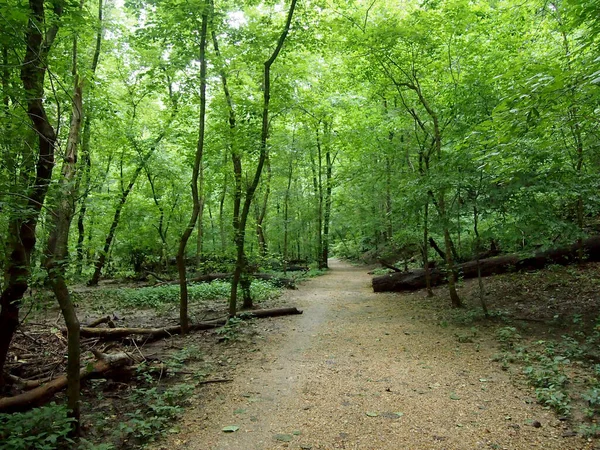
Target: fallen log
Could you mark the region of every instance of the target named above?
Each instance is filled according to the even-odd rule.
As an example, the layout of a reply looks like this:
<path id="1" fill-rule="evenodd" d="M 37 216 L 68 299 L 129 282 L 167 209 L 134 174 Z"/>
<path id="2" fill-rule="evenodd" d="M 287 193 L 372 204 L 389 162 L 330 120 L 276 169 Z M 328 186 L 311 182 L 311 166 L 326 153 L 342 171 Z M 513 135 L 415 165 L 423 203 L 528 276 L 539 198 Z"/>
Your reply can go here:
<path id="1" fill-rule="evenodd" d="M 177 326 L 158 328 L 98 328 L 82 327 L 80 331 L 81 337 L 96 337 L 105 340 L 117 340 L 128 337 L 132 335 L 138 335 L 143 337 L 143 341 L 149 341 L 171 336 L 181 333 L 181 328 L 178 324 Z M 275 317 L 287 315 L 302 314 L 302 311 L 294 307 L 288 307 L 284 308 L 279 308 L 242 311 L 236 316 L 241 317 L 253 317 L 258 318 Z M 227 319 L 223 318 L 189 325 L 190 331 L 196 331 L 212 329 L 223 326 L 227 323 Z M 62 333 L 67 333 L 65 328 Z"/>
<path id="2" fill-rule="evenodd" d="M 63 375 L 42 385 L 18 395 L 10 397 L 4 397 L 0 398 L 0 413 L 5 413 L 22 411 L 45 404 L 52 396 L 67 386 L 67 376 Z M 102 376 L 109 372 L 132 364 L 131 358 L 125 353 L 117 353 L 119 354 L 105 355 L 90 367 L 86 366 L 80 370 L 80 375 L 81 381 L 95 377 Z"/>
<path id="3" fill-rule="evenodd" d="M 538 270 L 552 264 L 563 265 L 571 264 L 579 261 L 578 254 L 581 247 L 576 243 L 570 246 L 539 252 L 530 257 L 524 257 L 516 254 L 499 256 L 480 260 L 481 276 L 485 277 L 498 274 L 531 270 Z M 374 292 L 393 292 L 417 290 L 426 287 L 425 272 L 422 268 L 405 273 L 395 273 L 374 277 L 372 283 Z M 583 249 L 586 261 L 600 261 L 600 236 L 595 236 L 582 242 Z M 478 277 L 477 260 L 455 265 L 460 277 L 466 279 Z M 441 267 L 430 269 L 431 285 L 436 286 L 447 282 L 445 269 Z"/>

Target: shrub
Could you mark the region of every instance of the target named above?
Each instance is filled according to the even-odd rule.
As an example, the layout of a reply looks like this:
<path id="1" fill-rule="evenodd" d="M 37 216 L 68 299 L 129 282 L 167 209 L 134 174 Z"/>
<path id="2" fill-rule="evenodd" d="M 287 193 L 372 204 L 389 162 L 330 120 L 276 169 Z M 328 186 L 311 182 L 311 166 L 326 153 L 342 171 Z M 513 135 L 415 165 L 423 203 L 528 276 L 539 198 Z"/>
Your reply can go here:
<path id="1" fill-rule="evenodd" d="M 68 436 L 73 419 L 67 417 L 67 407 L 51 404 L 22 413 L 6 414 L 0 414 L 0 440 L 3 450 L 53 450 L 59 448 L 72 448 L 75 444 Z"/>

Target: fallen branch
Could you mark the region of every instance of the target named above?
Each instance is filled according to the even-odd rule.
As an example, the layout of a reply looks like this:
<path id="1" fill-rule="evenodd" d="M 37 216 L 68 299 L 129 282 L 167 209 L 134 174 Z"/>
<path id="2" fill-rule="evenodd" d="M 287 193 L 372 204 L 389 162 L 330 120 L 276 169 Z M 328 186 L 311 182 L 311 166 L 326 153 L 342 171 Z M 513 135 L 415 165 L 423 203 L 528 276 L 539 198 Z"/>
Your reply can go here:
<path id="1" fill-rule="evenodd" d="M 226 383 L 231 382 L 234 380 L 232 379 L 212 379 L 210 380 L 206 380 L 198 382 L 198 384 L 203 385 L 207 384 L 220 383 Z"/>
<path id="2" fill-rule="evenodd" d="M 389 269 L 397 273 L 403 272 L 402 271 L 402 270 L 385 261 L 380 259 L 379 262 L 380 263 L 382 267 Z"/>
<path id="3" fill-rule="evenodd" d="M 178 324 L 177 326 L 158 328 L 95 328 L 83 327 L 80 332 L 82 337 L 97 337 L 106 340 L 116 340 L 135 335 L 143 336 L 145 341 L 155 340 L 164 337 L 168 337 L 181 333 L 181 328 Z M 275 317 L 287 315 L 302 314 L 302 311 L 294 307 L 266 309 L 246 311 L 242 311 L 237 315 L 243 317 L 248 316 L 258 318 Z M 190 331 L 196 331 L 212 329 L 223 326 L 227 323 L 227 319 L 215 319 L 215 320 L 193 324 L 189 327 Z M 65 329 L 62 333 L 66 333 Z"/>
<path id="4" fill-rule="evenodd" d="M 31 390 L 12 397 L 4 397 L 0 398 L 0 413 L 16 412 L 26 410 L 44 404 L 55 394 L 63 389 L 67 386 L 67 376 L 63 375 Z M 80 370 L 81 381 L 91 378 L 106 374 L 106 373 L 125 366 L 131 365 L 132 361 L 130 357 L 125 353 L 120 353 L 116 354 L 106 355 L 90 367 L 85 367 Z"/>

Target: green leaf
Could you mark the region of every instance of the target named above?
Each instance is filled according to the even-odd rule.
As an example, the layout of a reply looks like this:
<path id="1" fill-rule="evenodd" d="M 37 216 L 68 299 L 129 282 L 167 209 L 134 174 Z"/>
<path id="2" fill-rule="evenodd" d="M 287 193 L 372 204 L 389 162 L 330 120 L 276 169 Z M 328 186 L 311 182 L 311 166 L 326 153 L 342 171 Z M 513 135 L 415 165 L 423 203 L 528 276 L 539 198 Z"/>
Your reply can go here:
<path id="1" fill-rule="evenodd" d="M 293 436 L 289 434 L 277 434 L 274 436 L 275 440 L 285 442 L 289 442 L 293 440 Z"/>
<path id="2" fill-rule="evenodd" d="M 369 411 L 365 413 L 367 414 L 366 415 L 370 417 L 377 417 L 379 414 L 376 412 Z"/>
<path id="3" fill-rule="evenodd" d="M 450 395 L 450 399 L 455 400 L 459 400 L 462 398 L 460 397 L 455 393 L 453 391 Z"/>
<path id="4" fill-rule="evenodd" d="M 226 426 L 222 428 L 222 431 L 227 433 L 231 433 L 235 432 L 239 430 L 239 426 L 233 425 L 229 425 L 231 426 Z"/>

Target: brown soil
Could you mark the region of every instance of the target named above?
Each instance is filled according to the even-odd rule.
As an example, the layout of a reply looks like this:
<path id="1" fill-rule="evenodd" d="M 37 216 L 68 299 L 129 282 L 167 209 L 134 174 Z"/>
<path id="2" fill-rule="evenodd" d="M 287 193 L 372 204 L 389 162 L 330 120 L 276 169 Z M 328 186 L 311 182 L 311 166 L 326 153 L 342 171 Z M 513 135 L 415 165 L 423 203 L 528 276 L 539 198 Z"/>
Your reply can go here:
<path id="1" fill-rule="evenodd" d="M 440 327 L 436 321 L 417 317 L 427 311 L 414 303 L 415 295 L 373 294 L 365 268 L 332 260 L 330 274 L 306 282 L 298 291 L 285 293 L 284 300 L 304 310 L 304 315 L 257 321 L 256 326 L 263 331 L 263 340 L 252 357 L 237 366 L 232 383 L 206 386 L 196 405 L 187 410 L 179 431 L 154 448 L 261 450 L 286 448 L 305 449 L 534 449 L 593 449 L 591 442 L 572 435 L 566 423 L 559 421 L 552 412 L 535 403 L 530 389 L 515 383 L 492 357 L 498 350 L 495 342 L 486 336 L 476 336 L 467 343 L 456 342 L 456 329 Z M 225 433 L 222 429 L 234 425 L 240 428 L 237 432 Z M 440 290 L 437 302 L 444 301 Z"/>

